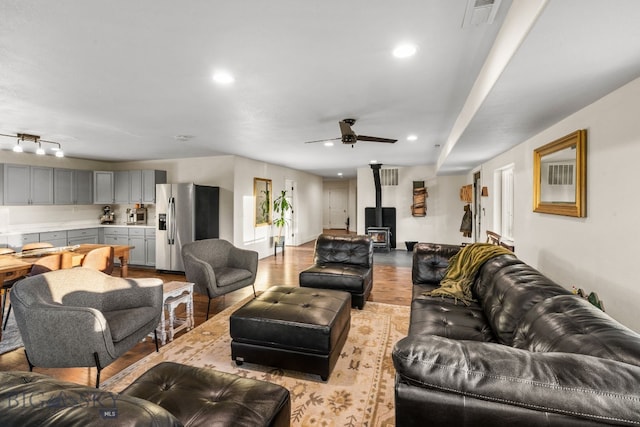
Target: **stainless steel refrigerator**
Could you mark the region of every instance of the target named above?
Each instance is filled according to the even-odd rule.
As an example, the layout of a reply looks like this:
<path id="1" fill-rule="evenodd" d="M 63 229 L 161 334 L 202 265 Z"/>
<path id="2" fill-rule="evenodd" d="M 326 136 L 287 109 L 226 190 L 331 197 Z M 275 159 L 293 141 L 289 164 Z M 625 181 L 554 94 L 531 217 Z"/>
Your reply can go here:
<path id="1" fill-rule="evenodd" d="M 203 186 L 190 183 L 183 184 L 156 184 L 156 270 L 184 272 L 184 268 L 181 253 L 182 245 L 197 240 L 219 237 L 219 187 Z"/>

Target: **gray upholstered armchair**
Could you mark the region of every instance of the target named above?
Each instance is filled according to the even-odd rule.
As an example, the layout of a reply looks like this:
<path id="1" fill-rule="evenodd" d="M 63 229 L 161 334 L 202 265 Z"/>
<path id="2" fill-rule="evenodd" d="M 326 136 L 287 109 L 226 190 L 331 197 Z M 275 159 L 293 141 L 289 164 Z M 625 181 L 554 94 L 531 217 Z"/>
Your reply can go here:
<path id="1" fill-rule="evenodd" d="M 247 286 L 252 286 L 255 295 L 254 283 L 256 278 L 258 263 L 258 253 L 254 251 L 241 249 L 236 247 L 228 241 L 220 239 L 206 239 L 196 241 L 183 245 L 182 254 L 186 277 L 189 282 L 194 282 L 194 291 L 208 296 L 209 300 L 206 316 L 208 320 L 211 299 L 231 292 Z"/>
<path id="2" fill-rule="evenodd" d="M 162 280 L 154 278 L 128 279 L 110 276 L 94 269 L 83 267 L 53 271 L 24 279 L 14 285 L 11 296 L 17 324 L 23 340 L 30 369 L 34 367 L 97 367 L 96 387 L 99 387 L 100 371 L 151 333 L 155 332 L 160 320 L 163 300 Z"/>

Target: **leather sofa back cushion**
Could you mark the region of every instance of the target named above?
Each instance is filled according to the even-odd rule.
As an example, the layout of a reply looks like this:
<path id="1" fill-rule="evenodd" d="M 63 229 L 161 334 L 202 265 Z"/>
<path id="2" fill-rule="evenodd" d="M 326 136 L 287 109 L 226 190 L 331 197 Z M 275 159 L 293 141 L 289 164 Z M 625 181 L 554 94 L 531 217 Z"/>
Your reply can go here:
<path id="1" fill-rule="evenodd" d="M 373 267 L 373 243 L 369 236 L 341 236 L 320 235 L 316 242 L 314 257 L 314 264 L 338 263 L 359 265 L 365 267 Z"/>
<path id="2" fill-rule="evenodd" d="M 483 307 L 486 316 L 499 342 L 511 346 L 516 329 L 527 312 L 538 303 L 550 297 L 558 295 L 572 295 L 570 291 L 552 281 L 530 266 L 524 263 L 512 255 L 502 255 L 489 260 L 482 266 L 474 283 L 474 294 Z"/>
<path id="3" fill-rule="evenodd" d="M 614 360 L 640 366 L 640 335 L 624 326 L 588 302 L 573 295 L 563 295 L 554 297 L 540 303 L 527 313 L 523 319 L 514 337 L 514 347 L 528 350 L 534 352 L 557 352 L 582 354 Z"/>
<path id="4" fill-rule="evenodd" d="M 459 252 L 461 247 L 457 245 L 453 245 L 426 243 L 418 243 L 414 248 L 412 266 L 412 280 L 413 284 L 425 284 L 438 285 L 443 277 L 448 266 L 450 258 Z"/>

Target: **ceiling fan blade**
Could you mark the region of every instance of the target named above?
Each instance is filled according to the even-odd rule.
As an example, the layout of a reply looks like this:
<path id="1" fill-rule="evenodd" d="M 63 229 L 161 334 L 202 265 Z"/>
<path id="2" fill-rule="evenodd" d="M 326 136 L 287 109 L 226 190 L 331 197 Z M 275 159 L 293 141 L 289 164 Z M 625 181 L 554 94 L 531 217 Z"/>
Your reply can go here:
<path id="1" fill-rule="evenodd" d="M 329 141 L 340 140 L 341 138 L 342 137 L 339 137 L 335 138 L 330 138 L 318 140 L 308 141 L 304 142 L 305 144 L 312 143 L 325 142 Z"/>
<path id="2" fill-rule="evenodd" d="M 340 130 L 343 137 L 347 136 L 351 136 L 355 137 L 356 135 L 354 131 L 352 130 L 350 125 L 344 121 L 339 121 Z"/>
<path id="3" fill-rule="evenodd" d="M 357 135 L 357 140 L 362 141 L 378 142 L 387 143 L 394 143 L 398 141 L 395 139 L 384 138 L 367 136 L 363 135 Z"/>

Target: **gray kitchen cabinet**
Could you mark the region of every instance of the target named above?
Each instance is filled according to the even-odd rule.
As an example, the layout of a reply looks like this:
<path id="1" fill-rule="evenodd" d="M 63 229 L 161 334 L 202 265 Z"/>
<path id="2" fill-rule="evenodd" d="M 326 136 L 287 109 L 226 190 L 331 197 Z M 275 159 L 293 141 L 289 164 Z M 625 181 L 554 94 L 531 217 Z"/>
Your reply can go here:
<path id="1" fill-rule="evenodd" d="M 166 183 L 166 171 L 158 170 L 129 170 L 130 186 L 130 203 L 155 203 L 155 185 L 158 184 Z"/>
<path id="2" fill-rule="evenodd" d="M 155 229 L 145 229 L 145 237 L 144 241 L 145 253 L 145 265 L 155 267 L 156 249 L 156 236 Z"/>
<path id="3" fill-rule="evenodd" d="M 59 205 L 68 205 L 74 203 L 73 185 L 74 177 L 74 170 L 69 169 L 54 168 L 54 204 Z"/>
<path id="4" fill-rule="evenodd" d="M 74 170 L 74 186 L 75 204 L 80 205 L 85 205 L 93 203 L 93 171 L 89 170 Z"/>
<path id="5" fill-rule="evenodd" d="M 114 203 L 114 172 L 110 171 L 94 171 L 93 187 L 94 199 L 94 204 L 110 204 Z"/>
<path id="6" fill-rule="evenodd" d="M 104 244 L 113 245 L 129 245 L 128 229 L 125 227 L 108 227 L 104 229 Z M 119 259 L 114 259 L 114 263 L 119 265 Z M 131 261 L 131 252 L 130 254 L 130 263 Z"/>
<path id="7" fill-rule="evenodd" d="M 133 247 L 130 251 L 130 258 L 129 260 L 130 264 L 139 265 L 146 265 L 145 252 L 145 245 L 144 228 L 128 228 L 129 236 L 128 244 Z"/>
<path id="8" fill-rule="evenodd" d="M 142 170 L 130 170 L 129 173 L 129 203 L 143 203 L 142 200 L 143 199 L 142 194 L 143 190 L 142 183 Z"/>
<path id="9" fill-rule="evenodd" d="M 9 164 L 4 164 L 4 205 L 44 205 L 53 204 L 53 168 L 49 167 Z"/>
<path id="10" fill-rule="evenodd" d="M 16 251 L 16 252 L 20 251 L 23 246 L 28 243 L 32 243 L 39 242 L 39 233 L 28 233 L 24 234 L 20 234 L 12 235 L 7 236 L 8 247 L 10 247 Z"/>
<path id="11" fill-rule="evenodd" d="M 130 176 L 129 171 L 114 171 L 114 203 L 125 204 L 130 203 Z"/>
<path id="12" fill-rule="evenodd" d="M 156 189 L 156 184 L 163 184 L 167 182 L 167 172 L 162 170 L 142 170 L 142 203 L 156 203 L 155 193 Z"/>
<path id="13" fill-rule="evenodd" d="M 82 244 L 98 244 L 98 237 L 99 233 L 97 228 L 90 228 L 86 229 L 69 230 L 67 233 L 68 241 L 68 245 L 72 246 Z"/>
<path id="14" fill-rule="evenodd" d="M 52 232 L 47 232 L 39 233 L 39 242 L 46 242 L 51 243 L 54 247 L 58 247 L 67 246 L 67 231 L 56 231 Z"/>

